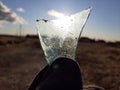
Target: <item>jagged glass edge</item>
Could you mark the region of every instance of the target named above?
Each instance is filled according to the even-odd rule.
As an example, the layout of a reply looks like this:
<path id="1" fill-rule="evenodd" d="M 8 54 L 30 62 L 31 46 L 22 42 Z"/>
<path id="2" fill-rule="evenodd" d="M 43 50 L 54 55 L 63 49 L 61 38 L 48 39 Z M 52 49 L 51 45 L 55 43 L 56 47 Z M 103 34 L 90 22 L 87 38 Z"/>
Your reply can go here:
<path id="1" fill-rule="evenodd" d="M 45 45 L 42 39 L 40 32 L 37 27 L 37 33 L 38 33 L 39 39 L 40 40 L 40 44 L 41 44 L 46 60 L 47 60 L 48 64 L 51 62 L 48 60 L 47 59 L 46 56 L 47 56 L 47 54 L 45 48 L 44 49 Z M 84 10 L 81 11 L 81 12 L 78 13 L 80 13 L 86 10 L 89 10 L 88 16 L 87 17 L 82 28 L 78 38 L 80 38 L 81 35 L 84 27 L 84 28 L 89 17 L 92 9 L 93 9 L 90 7 Z M 78 39 L 77 44 L 75 52 L 77 53 L 76 51 L 78 47 L 78 41 L 80 40 Z M 54 59 L 60 58 L 59 57 L 61 57 L 61 56 L 59 56 Z M 44 19 L 40 20 L 39 21 L 43 21 Z M 58 20 L 58 19 L 55 19 L 55 20 Z M 49 20 L 49 21 L 52 21 L 52 20 Z M 74 13 L 73 15 L 75 15 Z M 77 14 L 77 13 L 76 14 Z M 72 16 L 72 15 L 71 16 Z M 47 20 L 48 21 L 48 20 Z M 38 22 L 38 21 L 37 21 Z M 76 54 L 75 55 L 76 55 Z M 76 57 L 76 56 L 75 57 Z M 68 57 L 69 58 L 69 57 Z M 71 58 L 71 57 L 70 57 Z M 73 60 L 74 60 L 74 59 Z"/>

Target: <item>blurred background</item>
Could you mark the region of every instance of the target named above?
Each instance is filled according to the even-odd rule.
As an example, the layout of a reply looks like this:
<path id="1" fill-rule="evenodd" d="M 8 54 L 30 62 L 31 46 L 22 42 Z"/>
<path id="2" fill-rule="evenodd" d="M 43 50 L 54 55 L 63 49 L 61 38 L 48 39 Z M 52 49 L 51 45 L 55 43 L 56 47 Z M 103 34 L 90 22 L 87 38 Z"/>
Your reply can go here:
<path id="1" fill-rule="evenodd" d="M 43 54 L 37 34 L 36 27 L 36 20 L 39 19 L 49 19 L 47 20 L 55 19 L 74 14 L 83 10 L 89 7 L 92 7 L 92 11 L 90 16 L 87 22 L 81 37 L 79 41 L 77 52 L 77 60 L 80 65 L 83 78 L 84 85 L 88 85 L 92 84 L 101 86 L 107 90 L 120 90 L 120 34 L 120 11 L 119 13 L 120 5 L 120 0 L 64 0 L 27 0 L 0 0 L 0 90 L 27 90 L 35 76 L 36 76 L 38 72 L 42 70 L 47 64 Z"/>

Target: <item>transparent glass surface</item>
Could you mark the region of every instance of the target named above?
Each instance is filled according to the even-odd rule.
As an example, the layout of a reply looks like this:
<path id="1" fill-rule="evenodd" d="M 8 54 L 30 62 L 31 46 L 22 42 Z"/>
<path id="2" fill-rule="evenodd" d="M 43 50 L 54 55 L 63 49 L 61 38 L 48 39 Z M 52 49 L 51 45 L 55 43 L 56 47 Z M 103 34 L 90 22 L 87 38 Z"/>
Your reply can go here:
<path id="1" fill-rule="evenodd" d="M 78 13 L 68 16 L 58 19 L 54 20 L 47 20 L 41 19 L 43 20 L 37 20 L 37 28 L 40 41 L 41 45 L 45 55 L 45 57 L 48 63 L 51 64 L 56 58 L 61 57 L 65 57 L 75 60 L 76 54 L 76 49 L 78 41 L 84 26 L 90 14 L 91 8 L 89 8 L 87 9 L 82 11 Z"/>

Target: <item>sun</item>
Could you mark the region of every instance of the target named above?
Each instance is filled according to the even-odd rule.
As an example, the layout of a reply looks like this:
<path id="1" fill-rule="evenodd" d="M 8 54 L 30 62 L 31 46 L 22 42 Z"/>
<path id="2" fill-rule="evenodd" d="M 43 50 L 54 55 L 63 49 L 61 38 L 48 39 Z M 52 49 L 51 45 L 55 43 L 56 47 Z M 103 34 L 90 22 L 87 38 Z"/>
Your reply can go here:
<path id="1" fill-rule="evenodd" d="M 71 23 L 71 18 L 68 16 L 62 16 L 64 17 L 60 17 L 59 19 L 54 20 L 54 26 L 57 28 L 59 28 L 57 29 L 63 32 L 63 34 L 67 34 L 69 32 Z"/>

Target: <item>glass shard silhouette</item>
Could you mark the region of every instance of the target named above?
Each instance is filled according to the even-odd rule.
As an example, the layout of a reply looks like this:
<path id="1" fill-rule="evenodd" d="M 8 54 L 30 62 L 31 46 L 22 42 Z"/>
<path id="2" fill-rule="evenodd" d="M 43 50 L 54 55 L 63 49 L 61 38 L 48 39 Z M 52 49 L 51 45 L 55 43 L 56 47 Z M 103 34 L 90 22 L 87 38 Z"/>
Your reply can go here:
<path id="1" fill-rule="evenodd" d="M 91 10 L 91 8 L 89 8 L 87 9 L 82 11 L 78 13 L 68 16 L 58 19 L 54 20 L 47 20 L 43 19 L 41 20 L 37 20 L 37 28 L 40 41 L 41 45 L 45 55 L 45 57 L 48 63 L 51 64 L 56 58 L 61 57 L 65 57 L 75 60 L 76 56 L 76 49 L 78 41 L 83 29 L 86 22 L 90 14 Z"/>

